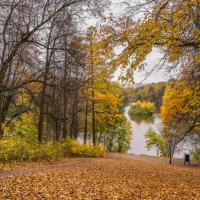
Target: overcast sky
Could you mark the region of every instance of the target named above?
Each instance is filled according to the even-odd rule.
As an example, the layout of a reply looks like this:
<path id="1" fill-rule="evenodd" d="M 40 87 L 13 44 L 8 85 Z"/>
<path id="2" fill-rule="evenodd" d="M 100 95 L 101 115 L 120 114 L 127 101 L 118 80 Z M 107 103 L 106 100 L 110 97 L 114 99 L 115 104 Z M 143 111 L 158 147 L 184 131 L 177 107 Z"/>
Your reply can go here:
<path id="1" fill-rule="evenodd" d="M 140 72 L 137 72 L 136 70 L 134 77 L 136 83 L 141 83 L 139 82 L 143 81 L 143 83 L 148 83 L 166 81 L 170 78 L 166 73 L 164 70 L 154 71 L 147 77 L 146 77 L 147 75 L 158 62 L 159 58 L 161 58 L 161 54 L 160 54 L 158 49 L 154 49 L 151 54 L 147 57 L 146 61 L 147 65 L 144 71 Z M 124 13 L 125 11 L 123 7 L 120 3 L 124 1 L 125 0 L 112 0 L 112 5 L 110 9 L 106 12 L 106 14 L 113 13 L 114 16 L 119 15 Z M 95 19 L 89 19 L 87 23 L 89 25 L 96 25 L 94 24 L 98 21 Z M 119 69 L 115 74 L 114 80 L 116 80 L 120 73 Z"/>

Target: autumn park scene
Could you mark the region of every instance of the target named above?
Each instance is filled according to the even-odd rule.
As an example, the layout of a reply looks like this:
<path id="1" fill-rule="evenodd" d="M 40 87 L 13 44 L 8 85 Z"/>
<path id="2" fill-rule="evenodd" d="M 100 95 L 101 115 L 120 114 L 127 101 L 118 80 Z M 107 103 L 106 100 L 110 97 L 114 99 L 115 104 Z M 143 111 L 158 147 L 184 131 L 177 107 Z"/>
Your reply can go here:
<path id="1" fill-rule="evenodd" d="M 139 200 L 200 200 L 200 0 L 11 0 L 0 0 L 0 200 Z"/>

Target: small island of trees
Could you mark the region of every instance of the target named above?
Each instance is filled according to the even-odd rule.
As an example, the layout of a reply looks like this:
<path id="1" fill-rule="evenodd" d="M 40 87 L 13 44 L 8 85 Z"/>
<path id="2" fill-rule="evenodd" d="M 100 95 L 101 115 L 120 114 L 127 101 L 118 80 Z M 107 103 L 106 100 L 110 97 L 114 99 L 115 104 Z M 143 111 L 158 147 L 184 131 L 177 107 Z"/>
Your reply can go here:
<path id="1" fill-rule="evenodd" d="M 144 117 L 151 116 L 156 112 L 156 108 L 154 104 L 155 103 L 153 103 L 149 101 L 145 102 L 146 101 L 137 101 L 137 102 L 131 105 L 129 112 L 129 114 L 131 117 L 133 119 L 137 117 L 142 117 L 140 118 Z"/>

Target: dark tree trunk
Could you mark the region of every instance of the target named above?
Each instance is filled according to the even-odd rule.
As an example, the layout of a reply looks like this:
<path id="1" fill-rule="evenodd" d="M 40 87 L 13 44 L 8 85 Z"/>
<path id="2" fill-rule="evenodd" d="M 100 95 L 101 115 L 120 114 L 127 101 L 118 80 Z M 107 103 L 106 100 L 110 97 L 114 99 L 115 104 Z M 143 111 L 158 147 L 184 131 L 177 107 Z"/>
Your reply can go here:
<path id="1" fill-rule="evenodd" d="M 99 138 L 98 143 L 100 143 L 102 138 L 102 133 L 101 131 Z"/>
<path id="2" fill-rule="evenodd" d="M 42 87 L 42 92 L 40 102 L 39 109 L 40 113 L 39 114 L 38 129 L 38 141 L 41 142 L 42 142 L 43 127 L 44 115 L 44 106 L 45 96 L 46 86 L 44 83 Z"/>
<path id="3" fill-rule="evenodd" d="M 86 102 L 86 106 L 85 119 L 85 123 L 84 136 L 84 144 L 88 143 L 87 142 L 87 134 L 88 124 L 87 120 L 88 122 L 87 116 L 88 118 L 88 99 Z"/>
<path id="4" fill-rule="evenodd" d="M 3 126 L 2 128 L 3 120 L 3 92 L 0 92 L 0 138 L 4 137 L 3 136 Z"/>
<path id="5" fill-rule="evenodd" d="M 95 127 L 96 129 L 95 124 L 95 108 L 94 95 L 94 91 L 92 91 L 92 100 L 93 98 L 92 103 L 92 128 L 93 140 L 93 144 L 96 145 L 96 132 Z"/>
<path id="6" fill-rule="evenodd" d="M 53 23 L 52 21 L 50 31 L 48 37 L 47 45 L 46 52 L 47 50 L 45 65 L 45 71 L 43 81 L 42 87 L 42 91 L 40 100 L 39 109 L 40 113 L 39 113 L 38 130 L 38 141 L 41 142 L 42 142 L 43 129 L 44 113 L 45 98 L 46 92 L 46 86 L 48 78 L 48 77 L 50 66 L 50 64 L 51 58 L 53 54 L 52 50 L 50 53 L 51 36 L 53 28 Z M 55 39 L 54 42 L 55 44 Z"/>
<path id="7" fill-rule="evenodd" d="M 169 148 L 169 163 L 171 166 L 172 162 L 172 145 L 170 141 Z"/>
<path id="8" fill-rule="evenodd" d="M 55 136 L 57 142 L 58 140 L 59 142 L 60 137 L 59 130 L 59 126 L 58 121 L 59 120 L 55 119 L 55 134 L 56 138 Z"/>
<path id="9" fill-rule="evenodd" d="M 63 136 L 62 134 L 63 139 L 66 139 L 67 137 L 67 100 L 66 89 L 64 89 L 63 100 L 63 119 L 64 117 L 63 122 Z"/>
<path id="10" fill-rule="evenodd" d="M 93 140 L 93 144 L 96 145 L 96 132 L 95 117 L 95 103 L 94 99 L 95 95 L 94 88 L 94 75 L 93 62 L 92 64 L 92 70 L 91 68 L 92 72 L 91 70 L 92 76 L 92 128 Z"/>
<path id="11" fill-rule="evenodd" d="M 63 119 L 64 117 L 63 124 L 63 139 L 66 139 L 67 135 L 67 102 L 68 104 L 67 99 L 67 80 L 66 82 L 67 77 L 67 73 L 68 65 L 67 61 L 68 57 L 67 55 L 67 51 L 65 49 L 65 63 L 64 78 L 63 85 L 64 83 L 63 98 Z M 65 47 L 67 50 L 67 43 L 65 40 Z"/>
<path id="12" fill-rule="evenodd" d="M 9 107 L 13 97 L 13 95 L 8 95 L 6 98 L 5 103 L 3 107 L 3 116 L 2 117 L 4 123 L 6 116 L 6 115 L 8 111 Z"/>
<path id="13" fill-rule="evenodd" d="M 74 138 L 74 133 L 75 119 L 75 105 L 73 105 L 72 115 L 70 129 L 70 137 L 73 138 Z"/>
<path id="14" fill-rule="evenodd" d="M 73 106 L 72 117 L 70 130 L 70 134 L 71 138 L 76 138 L 77 140 L 78 128 L 78 104 L 77 99 L 77 95 L 76 93 Z"/>

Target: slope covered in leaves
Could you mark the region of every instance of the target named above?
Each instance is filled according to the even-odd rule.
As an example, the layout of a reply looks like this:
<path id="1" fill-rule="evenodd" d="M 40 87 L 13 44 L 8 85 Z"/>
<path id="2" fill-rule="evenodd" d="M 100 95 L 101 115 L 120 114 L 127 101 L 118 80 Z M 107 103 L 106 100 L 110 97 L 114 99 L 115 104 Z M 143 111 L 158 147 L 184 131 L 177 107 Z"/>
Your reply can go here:
<path id="1" fill-rule="evenodd" d="M 10 174 L 5 174 L 5 170 L 0 176 L 0 199 L 97 199 L 160 199 L 200 199 L 200 168 L 177 166 L 171 166 L 167 165 L 162 162 L 148 162 L 148 159 L 140 157 L 141 158 L 122 156 L 112 156 L 112 157 L 100 159 L 69 159 L 62 163 L 56 163 L 53 168 L 52 165 L 46 166 L 46 170 L 40 166 L 37 170 L 28 170 L 16 171 L 14 176 L 10 170 Z"/>

